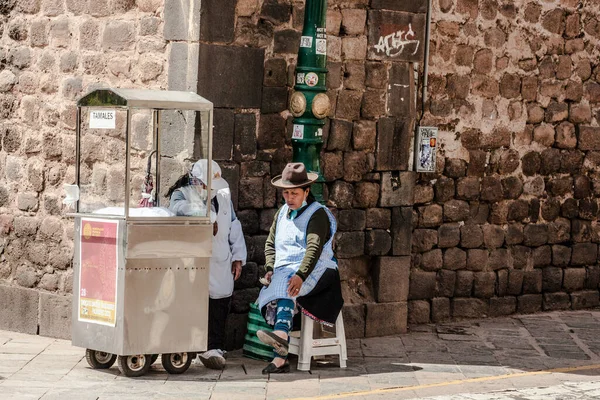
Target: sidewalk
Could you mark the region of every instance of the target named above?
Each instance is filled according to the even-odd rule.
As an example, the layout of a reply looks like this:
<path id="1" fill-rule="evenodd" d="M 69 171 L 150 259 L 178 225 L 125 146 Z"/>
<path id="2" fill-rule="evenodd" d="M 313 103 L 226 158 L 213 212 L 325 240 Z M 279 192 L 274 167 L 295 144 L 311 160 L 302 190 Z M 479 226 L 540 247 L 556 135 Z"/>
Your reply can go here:
<path id="1" fill-rule="evenodd" d="M 277 399 L 281 398 L 360 399 L 409 399 L 416 398 L 464 400 L 547 399 L 600 399 L 600 311 L 550 313 L 431 326 L 418 326 L 406 335 L 350 341 L 348 366 L 345 370 L 338 368 L 336 359 L 315 363 L 310 373 L 296 371 L 292 358 L 293 373 L 268 377 L 261 375 L 261 369 L 267 364 L 242 357 L 240 350 L 230 354 L 227 367 L 222 371 L 209 370 L 200 365 L 193 365 L 184 375 L 168 375 L 158 361 L 145 377 L 132 379 L 121 376 L 116 365 L 108 370 L 91 370 L 84 358 L 84 349 L 73 347 L 66 341 L 5 331 L 0 331 L 0 399 L 94 399 Z"/>

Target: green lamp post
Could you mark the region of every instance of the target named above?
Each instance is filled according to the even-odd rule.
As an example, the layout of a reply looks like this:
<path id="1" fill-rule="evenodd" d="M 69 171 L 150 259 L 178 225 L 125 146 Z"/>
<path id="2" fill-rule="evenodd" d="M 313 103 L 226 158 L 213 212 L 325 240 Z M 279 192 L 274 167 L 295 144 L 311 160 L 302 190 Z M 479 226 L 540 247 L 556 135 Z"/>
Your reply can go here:
<path id="1" fill-rule="evenodd" d="M 330 110 L 330 102 L 326 93 L 327 61 L 327 47 L 326 20 L 327 0 L 307 0 L 305 6 L 305 16 L 295 75 L 295 90 L 291 97 L 290 104 L 290 111 L 294 117 L 292 138 L 293 154 L 293 162 L 303 162 L 308 171 L 319 173 L 319 178 L 313 186 L 313 193 L 318 201 L 323 202 L 323 179 L 320 166 L 320 154 L 323 143 L 322 136 L 326 118 Z"/>

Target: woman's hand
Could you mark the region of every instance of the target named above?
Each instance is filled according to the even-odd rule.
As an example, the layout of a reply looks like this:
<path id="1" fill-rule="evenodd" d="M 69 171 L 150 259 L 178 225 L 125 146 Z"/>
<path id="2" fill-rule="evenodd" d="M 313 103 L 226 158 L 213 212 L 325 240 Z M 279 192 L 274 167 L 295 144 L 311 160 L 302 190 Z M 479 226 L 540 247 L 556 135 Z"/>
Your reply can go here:
<path id="1" fill-rule="evenodd" d="M 213 236 L 217 236 L 216 235 L 218 232 L 218 223 L 216 222 L 214 222 L 213 227 Z"/>
<path id="2" fill-rule="evenodd" d="M 271 281 L 271 276 L 273 275 L 273 271 L 269 271 L 265 274 L 264 278 L 269 284 Z"/>
<path id="3" fill-rule="evenodd" d="M 288 285 L 288 294 L 292 297 L 297 297 L 301 289 L 302 283 L 303 283 L 302 278 L 301 278 L 297 275 L 293 275 L 290 279 Z"/>
<path id="4" fill-rule="evenodd" d="M 241 274 L 242 268 L 242 266 L 241 261 L 237 260 L 239 261 L 234 261 L 232 264 L 232 270 L 231 268 L 232 273 L 234 276 L 234 281 L 237 281 Z"/>

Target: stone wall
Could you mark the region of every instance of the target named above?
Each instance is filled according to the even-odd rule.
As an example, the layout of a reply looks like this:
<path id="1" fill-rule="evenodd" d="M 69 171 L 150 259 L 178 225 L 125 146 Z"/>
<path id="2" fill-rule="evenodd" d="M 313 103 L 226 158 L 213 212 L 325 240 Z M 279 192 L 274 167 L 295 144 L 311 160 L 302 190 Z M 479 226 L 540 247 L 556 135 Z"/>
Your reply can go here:
<path id="1" fill-rule="evenodd" d="M 64 296 L 72 291 L 73 220 L 65 217 L 61 201 L 62 183 L 74 183 L 76 100 L 94 88 L 110 86 L 117 87 L 167 88 L 167 66 L 169 43 L 164 37 L 163 7 L 161 0 L 96 0 L 91 2 L 74 0 L 0 0 L 0 282 L 0 296 L 12 307 L 4 307 L 0 315 L 0 327 L 63 337 L 69 336 L 70 296 Z M 110 149 L 100 144 L 95 151 L 98 157 L 112 163 Z M 32 288 L 37 290 L 22 290 L 18 288 Z"/>
<path id="2" fill-rule="evenodd" d="M 437 173 L 412 173 L 412 140 L 418 117 L 427 1 L 328 0 L 328 94 L 333 105 L 324 134 L 322 161 L 326 200 L 340 223 L 335 242 L 345 300 L 344 317 L 349 338 L 405 332 L 407 319 L 413 323 L 597 305 L 600 276 L 598 214 L 600 147 L 600 5 L 592 1 L 556 0 L 543 1 L 434 0 L 428 99 L 421 124 L 440 127 Z M 246 235 L 250 260 L 237 284 L 228 325 L 228 348 L 242 346 L 249 302 L 257 298 L 265 238 L 281 198 L 268 182 L 291 160 L 291 116 L 287 110 L 304 16 L 304 0 L 190 0 L 164 3 L 160 0 L 117 1 L 29 0 L 0 0 L 0 280 L 0 297 L 12 300 L 23 319 L 17 324 L 13 312 L 0 311 L 0 328 L 67 336 L 49 310 L 67 318 L 72 275 L 72 221 L 63 217 L 61 183 L 74 180 L 75 99 L 93 87 L 110 86 L 194 90 L 215 103 L 215 158 L 221 164 Z M 193 131 L 184 142 L 170 143 L 167 179 L 177 176 L 183 164 L 194 157 Z"/>
<path id="3" fill-rule="evenodd" d="M 418 176 L 415 191 L 413 251 L 409 299 L 409 321 L 414 323 L 437 322 L 455 318 L 490 316 L 595 306 L 599 304 L 598 244 L 600 240 L 598 218 L 600 143 L 600 5 L 593 1 L 562 0 L 551 1 L 435 0 L 428 113 L 422 123 L 441 127 L 437 174 Z"/>

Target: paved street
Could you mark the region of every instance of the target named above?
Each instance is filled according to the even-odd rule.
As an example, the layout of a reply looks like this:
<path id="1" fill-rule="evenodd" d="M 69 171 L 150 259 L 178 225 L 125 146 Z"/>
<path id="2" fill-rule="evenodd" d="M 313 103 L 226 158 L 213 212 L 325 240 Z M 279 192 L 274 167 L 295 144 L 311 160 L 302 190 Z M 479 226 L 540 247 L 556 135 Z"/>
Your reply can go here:
<path id="1" fill-rule="evenodd" d="M 227 368 L 222 371 L 207 370 L 202 365 L 193 365 L 184 375 L 168 375 L 157 362 L 144 378 L 131 379 L 121 376 L 116 365 L 107 371 L 89 369 L 82 349 L 70 346 L 70 342 L 0 330 L 0 398 L 5 399 L 233 399 L 284 399 L 409 399 L 416 398 L 456 400 L 600 399 L 600 311 L 560 312 L 432 326 L 418 326 L 406 335 L 350 341 L 348 368 L 344 370 L 338 368 L 334 358 L 315 362 L 310 373 L 295 371 L 286 375 L 267 377 L 260 375 L 265 363 L 243 358 L 240 351 L 230 354 Z"/>

